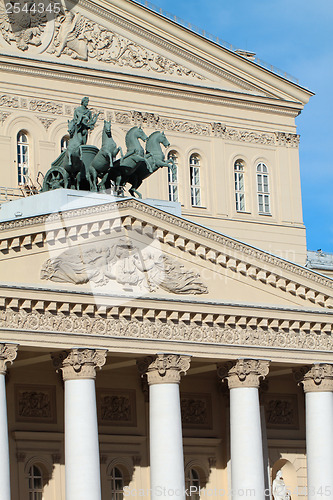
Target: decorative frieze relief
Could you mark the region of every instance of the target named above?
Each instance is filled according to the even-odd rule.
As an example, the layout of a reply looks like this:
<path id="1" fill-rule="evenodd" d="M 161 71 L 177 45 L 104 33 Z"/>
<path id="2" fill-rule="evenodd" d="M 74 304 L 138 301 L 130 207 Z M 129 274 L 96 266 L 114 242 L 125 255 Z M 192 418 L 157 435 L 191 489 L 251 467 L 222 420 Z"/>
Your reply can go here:
<path id="1" fill-rule="evenodd" d="M 110 64 L 115 66 L 146 70 L 167 75 L 174 75 L 180 77 L 189 77 L 201 80 L 204 79 L 201 75 L 152 51 L 145 48 L 141 45 L 132 41 L 76 12 L 66 10 L 61 16 L 56 19 L 54 38 L 47 52 L 53 54 L 59 57 L 66 55 L 73 59 L 77 59 L 85 61 L 93 60 Z"/>
<path id="2" fill-rule="evenodd" d="M 3 38 L 8 45 L 13 46 L 24 52 L 33 46 L 38 48 L 42 43 L 42 36 L 45 30 L 47 19 L 47 14 L 43 3 L 38 4 L 43 6 L 43 9 L 38 8 L 26 10 L 21 8 L 25 5 L 21 2 L 17 2 L 18 12 L 13 11 L 13 4 L 7 2 L 0 10 L 0 32 Z"/>
<path id="3" fill-rule="evenodd" d="M 182 423 L 185 428 L 193 428 L 210 429 L 212 426 L 212 418 L 211 399 L 210 394 L 181 393 L 181 411 Z"/>
<path id="4" fill-rule="evenodd" d="M 101 425 L 122 426 L 136 426 L 136 409 L 135 392 L 134 390 L 108 389 L 99 389 L 97 392 L 97 406 L 99 421 Z"/>
<path id="5" fill-rule="evenodd" d="M 312 366 L 305 366 L 298 369 L 294 371 L 294 377 L 298 384 L 303 385 L 304 392 L 333 392 L 333 365 L 329 364 L 316 364 Z"/>
<path id="6" fill-rule="evenodd" d="M 292 430 L 299 429 L 298 403 L 296 394 L 278 394 L 266 393 L 263 397 L 265 412 L 266 424 L 268 428 L 275 429 L 288 429 Z"/>
<path id="7" fill-rule="evenodd" d="M 159 115 L 155 113 L 136 111 L 116 111 L 99 108 L 94 108 L 92 111 L 99 114 L 98 120 L 102 121 L 106 118 L 119 124 L 126 125 L 130 124 L 149 127 L 155 129 L 159 129 L 209 137 L 219 137 L 223 139 L 233 141 L 275 146 L 292 147 L 298 147 L 299 143 L 299 135 L 295 134 L 279 132 L 274 133 L 262 132 L 252 130 L 233 128 L 219 122 L 198 122 L 190 120 L 183 120 L 173 117 L 172 118 Z M 29 110 L 34 111 L 59 115 L 71 116 L 74 106 L 66 105 L 52 101 L 48 101 L 41 99 L 30 99 L 26 106 Z M 22 102 L 20 107 L 19 98 L 8 94 L 4 94 L 0 96 L 0 106 L 20 108 L 19 107 L 23 108 Z"/>
<path id="8" fill-rule="evenodd" d="M 91 314 L 82 315 L 45 312 L 43 313 L 36 311 L 30 313 L 23 311 L 0 310 L 0 328 L 28 332 L 48 332 L 94 336 L 103 336 L 113 338 L 155 339 L 190 342 L 204 344 L 273 347 L 281 349 L 333 351 L 332 331 L 310 331 L 264 328 L 257 326 L 252 327 L 228 326 L 226 322 L 222 323 L 201 324 L 197 322 L 161 320 L 158 318 L 160 311 L 153 311 L 154 320 L 144 319 L 131 319 L 131 310 L 123 307 L 120 314 L 127 314 L 129 319 L 122 317 L 106 317 L 98 314 L 94 315 L 94 306 L 84 306 Z M 167 313 L 161 316 L 167 317 Z"/>
<path id="9" fill-rule="evenodd" d="M 52 355 L 53 364 L 57 372 L 61 370 L 64 381 L 78 379 L 94 379 L 96 376 L 96 368 L 101 368 L 105 365 L 107 350 L 79 349 L 74 349 L 69 352 L 64 351 L 60 353 L 56 353 Z"/>
<path id="10" fill-rule="evenodd" d="M 180 383 L 181 374 L 186 374 L 186 373 L 190 366 L 190 356 L 173 354 L 157 354 L 156 357 L 151 356 L 138 360 L 137 363 L 138 369 L 141 376 L 147 376 L 148 383 L 149 385 L 158 384 Z"/>
<path id="11" fill-rule="evenodd" d="M 244 387 L 252 387 L 259 388 L 260 381 L 266 377 L 269 372 L 269 361 L 264 360 L 246 359 L 241 359 L 234 362 L 230 361 L 226 363 L 219 365 L 217 370 L 218 376 L 222 381 L 227 380 L 229 389 Z"/>
<path id="12" fill-rule="evenodd" d="M 51 386 L 46 386 L 40 385 L 36 386 L 32 385 L 17 385 L 15 388 L 15 411 L 16 421 L 21 422 L 35 422 L 56 423 L 56 406 L 55 387 Z"/>
<path id="13" fill-rule="evenodd" d="M 6 373 L 7 369 L 7 363 L 11 363 L 12 364 L 15 359 L 16 359 L 18 346 L 13 344 L 0 344 L 0 374 L 4 375 Z"/>
<path id="14" fill-rule="evenodd" d="M 80 284 L 93 283 L 98 286 L 102 286 L 114 281 L 125 290 L 134 291 L 138 289 L 152 292 L 158 289 L 177 294 L 202 294 L 208 292 L 207 287 L 203 284 L 199 274 L 186 269 L 181 263 L 156 249 L 148 248 L 141 249 L 133 245 L 130 240 L 120 239 L 117 244 L 105 247 L 101 246 L 87 246 L 83 248 L 77 247 L 68 250 L 56 258 L 47 260 L 43 265 L 41 271 L 41 279 L 64 283 Z"/>

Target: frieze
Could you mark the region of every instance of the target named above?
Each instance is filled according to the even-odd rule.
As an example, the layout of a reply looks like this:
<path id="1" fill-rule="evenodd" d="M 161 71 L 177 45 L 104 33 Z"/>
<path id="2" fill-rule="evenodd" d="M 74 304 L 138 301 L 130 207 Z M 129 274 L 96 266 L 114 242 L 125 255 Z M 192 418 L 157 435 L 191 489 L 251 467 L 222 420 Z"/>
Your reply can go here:
<path id="1" fill-rule="evenodd" d="M 50 113 L 60 115 L 64 114 L 63 113 L 63 105 L 53 101 L 47 101 L 39 99 L 32 99 L 29 103 L 29 109 L 32 111 L 42 112 L 46 113 Z"/>
<path id="2" fill-rule="evenodd" d="M 195 135 L 218 137 L 228 140 L 266 145 L 273 145 L 288 147 L 298 147 L 299 143 L 299 136 L 296 134 L 289 134 L 281 132 L 271 133 L 260 132 L 252 130 L 231 128 L 225 124 L 218 122 L 197 122 L 190 120 L 183 120 L 161 116 L 155 113 L 138 111 L 134 110 L 130 111 L 112 111 L 100 108 L 94 108 L 91 110 L 95 113 L 99 112 L 98 120 L 101 121 L 107 119 L 120 124 L 130 124 L 149 127 L 155 129 L 160 128 L 160 129 Z M 40 99 L 35 99 L 25 100 L 25 106 L 22 100 L 20 105 L 18 97 L 7 94 L 0 95 L 0 106 L 19 108 L 27 108 L 32 111 L 69 116 L 73 113 L 74 106 L 68 105 L 64 106 L 54 101 L 47 101 Z"/>
<path id="3" fill-rule="evenodd" d="M 0 7 L 0 32 L 6 43 L 10 46 L 14 46 L 21 51 L 25 52 L 32 47 L 37 47 L 42 45 L 42 36 L 45 30 L 47 22 L 47 14 L 46 10 L 37 8 L 35 9 L 23 10 L 24 2 L 17 2 L 18 12 L 13 12 L 13 8 L 13 4 L 9 4 L 12 8 L 7 10 L 7 3 L 5 9 L 4 6 Z M 44 3 L 40 4 L 44 7 Z"/>
<path id="4" fill-rule="evenodd" d="M 13 108 L 19 108 L 19 101 L 18 97 L 6 94 L 2 94 L 1 96 L 0 94 L 0 106 L 3 106 Z"/>
<path id="5" fill-rule="evenodd" d="M 135 392 L 134 390 L 108 389 L 99 389 L 97 392 L 97 408 L 99 421 L 101 425 L 124 426 L 136 426 L 136 407 Z"/>
<path id="6" fill-rule="evenodd" d="M 162 321 L 157 318 L 153 321 L 147 320 L 106 317 L 99 315 L 93 316 L 86 314 L 80 315 L 59 313 L 55 314 L 48 312 L 42 313 L 35 311 L 30 313 L 22 310 L 18 312 L 10 310 L 0 310 L 0 328 L 30 332 L 48 332 L 117 338 L 146 339 L 159 339 L 173 341 L 183 341 L 203 344 L 272 347 L 283 349 L 333 351 L 332 334 L 324 331 L 313 331 L 291 330 L 255 327 L 256 328 L 238 326 L 232 327 L 226 325 L 191 323 L 184 321 L 173 322 L 168 320 Z"/>
<path id="7" fill-rule="evenodd" d="M 202 80 L 204 77 L 185 67 L 147 49 L 142 46 L 91 20 L 77 12 L 75 14 L 71 11 L 66 11 L 56 18 L 54 37 L 52 42 L 47 52 L 55 55 L 59 58 L 66 55 L 73 59 L 86 61 L 93 60 L 109 64 L 120 67 L 127 67 L 145 70 L 168 75 L 174 75 L 178 77 L 188 77 Z"/>
<path id="8" fill-rule="evenodd" d="M 32 385 L 15 385 L 15 411 L 16 421 L 21 422 L 35 422 L 56 423 L 56 406 L 55 387 L 51 386 L 46 386 L 40 385 L 36 386 Z"/>

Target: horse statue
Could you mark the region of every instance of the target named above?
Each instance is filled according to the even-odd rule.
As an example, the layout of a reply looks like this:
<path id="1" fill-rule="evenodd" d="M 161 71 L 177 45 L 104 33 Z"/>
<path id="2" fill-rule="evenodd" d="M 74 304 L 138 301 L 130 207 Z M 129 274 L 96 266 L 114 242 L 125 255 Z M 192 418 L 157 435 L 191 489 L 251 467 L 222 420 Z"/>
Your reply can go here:
<path id="1" fill-rule="evenodd" d="M 161 148 L 161 144 L 165 147 L 169 147 L 170 143 L 163 132 L 155 131 L 148 138 L 146 144 L 146 153 L 144 162 L 141 161 L 137 167 L 124 181 L 130 183 L 131 185 L 129 192 L 133 197 L 135 192 L 140 199 L 143 196 L 136 189 L 141 185 L 143 181 L 158 169 L 162 167 L 171 167 L 173 171 L 177 168 L 172 158 L 165 161 L 165 156 Z"/>
<path id="2" fill-rule="evenodd" d="M 88 133 L 88 131 L 93 129 L 97 120 L 99 113 L 93 115 L 87 106 L 89 101 L 88 97 L 84 97 L 81 102 L 81 106 L 77 107 L 74 112 L 74 118 L 68 121 L 68 132 L 70 137 L 67 149 L 60 154 L 56 160 L 51 163 L 51 168 L 46 172 L 43 183 L 42 191 L 46 191 L 58 188 L 71 188 L 78 189 L 87 187 L 86 173 L 87 165 L 91 164 L 94 157 L 98 153 L 98 148 L 86 145 Z"/>
<path id="3" fill-rule="evenodd" d="M 106 182 L 108 178 L 109 169 L 113 167 L 114 160 L 119 152 L 123 158 L 122 148 L 117 146 L 111 135 L 111 121 L 105 121 L 102 136 L 102 144 L 101 148 L 94 158 L 90 165 L 87 165 L 85 170 L 86 178 L 89 183 L 91 191 L 102 191 L 106 189 Z M 97 179 L 101 179 L 101 180 L 97 186 Z"/>
<path id="4" fill-rule="evenodd" d="M 146 164 L 145 153 L 143 148 L 139 141 L 139 139 L 146 141 L 148 138 L 141 127 L 133 126 L 127 133 L 125 139 L 127 150 L 126 154 L 120 159 L 113 162 L 113 166 L 109 169 L 107 183 L 106 182 L 107 187 L 111 186 L 112 181 L 114 184 L 116 193 L 119 194 L 123 192 L 124 185 L 126 184 L 126 180 L 138 167 L 142 163 Z"/>

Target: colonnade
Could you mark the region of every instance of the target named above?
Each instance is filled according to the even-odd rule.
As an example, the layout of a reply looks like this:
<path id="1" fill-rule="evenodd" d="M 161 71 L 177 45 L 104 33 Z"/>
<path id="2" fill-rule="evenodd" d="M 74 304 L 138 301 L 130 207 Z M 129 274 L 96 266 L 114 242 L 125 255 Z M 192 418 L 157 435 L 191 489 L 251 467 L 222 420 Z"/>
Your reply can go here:
<path id="1" fill-rule="evenodd" d="M 91 349 L 74 349 L 69 352 L 56 353 L 52 358 L 56 369 L 61 370 L 65 387 L 65 448 L 66 500 L 101 500 L 99 452 L 95 386 L 96 368 L 101 368 L 105 364 L 107 351 Z M 150 459 L 152 500 L 165 496 L 185 500 L 184 466 L 179 388 L 181 374 L 186 373 L 190 366 L 190 356 L 163 353 L 140 360 L 137 364 L 142 375 L 147 376 L 150 398 Z M 259 399 L 259 382 L 269 373 L 269 362 L 265 360 L 241 359 L 222 364 L 217 367 L 217 373 L 221 380 L 227 380 L 230 392 L 230 435 L 232 500 L 238 500 L 250 495 L 254 500 L 265 500 L 264 466 Z M 333 494 L 333 365 L 319 364 L 296 371 L 296 377 L 303 386 L 306 396 L 306 428 L 308 487 L 308 498 L 312 500 L 322 499 L 325 494 L 329 499 Z M 3 500 L 10 500 L 10 487 L 7 414 L 6 405 L 5 378 L 7 363 L 15 361 L 17 346 L 10 344 L 0 344 L 0 478 Z"/>

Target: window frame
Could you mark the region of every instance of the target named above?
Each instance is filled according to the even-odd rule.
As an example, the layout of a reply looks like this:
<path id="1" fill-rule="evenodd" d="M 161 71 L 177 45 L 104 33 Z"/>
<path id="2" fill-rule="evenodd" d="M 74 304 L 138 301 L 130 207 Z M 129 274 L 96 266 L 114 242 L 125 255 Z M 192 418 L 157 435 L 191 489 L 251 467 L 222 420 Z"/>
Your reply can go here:
<path id="1" fill-rule="evenodd" d="M 270 189 L 269 170 L 266 164 L 262 161 L 257 163 L 256 170 L 256 177 L 257 199 L 257 203 L 258 211 L 259 215 L 271 215 L 271 194 Z"/>
<path id="2" fill-rule="evenodd" d="M 174 174 L 171 167 L 169 165 L 167 174 L 168 178 L 168 200 L 174 202 L 179 202 L 179 182 L 178 173 L 179 153 L 175 150 L 170 150 L 167 155 L 167 159 L 173 159 L 176 166 L 176 170 Z"/>
<path id="3" fill-rule="evenodd" d="M 190 175 L 190 191 L 191 207 L 203 207 L 202 201 L 201 170 L 201 157 L 199 153 L 194 152 L 190 155 L 189 159 Z M 198 180 L 198 182 L 195 181 Z"/>
<path id="4" fill-rule="evenodd" d="M 124 474 L 122 470 L 119 466 L 115 465 L 113 465 L 108 476 L 108 478 L 110 482 L 111 496 L 111 500 L 122 500 L 124 497 L 124 491 L 125 483 Z M 122 486 L 120 490 L 117 486 L 117 481 L 121 480 Z M 116 476 L 116 471 L 118 472 L 118 476 Z"/>
<path id="5" fill-rule="evenodd" d="M 28 496 L 29 500 L 43 500 L 44 477 L 43 472 L 40 466 L 35 463 L 30 465 L 28 472 Z M 37 480 L 40 480 L 40 486 L 36 486 L 36 484 L 32 484 Z M 37 469 L 38 473 L 34 470 Z"/>
<path id="6" fill-rule="evenodd" d="M 29 135 L 26 130 L 22 129 L 17 133 L 16 138 L 16 148 L 17 170 L 17 180 L 18 186 L 23 186 L 27 183 L 29 176 L 29 164 L 30 150 Z M 22 136 L 26 138 L 26 140 L 21 140 Z"/>
<path id="7" fill-rule="evenodd" d="M 246 172 L 245 170 L 246 166 L 245 161 L 239 158 L 234 161 L 233 174 L 234 183 L 235 201 L 235 206 L 236 212 L 240 213 L 244 213 L 247 211 L 246 202 L 246 195 L 245 186 L 246 180 L 245 182 Z M 242 168 L 237 168 L 238 164 L 242 166 Z"/>

